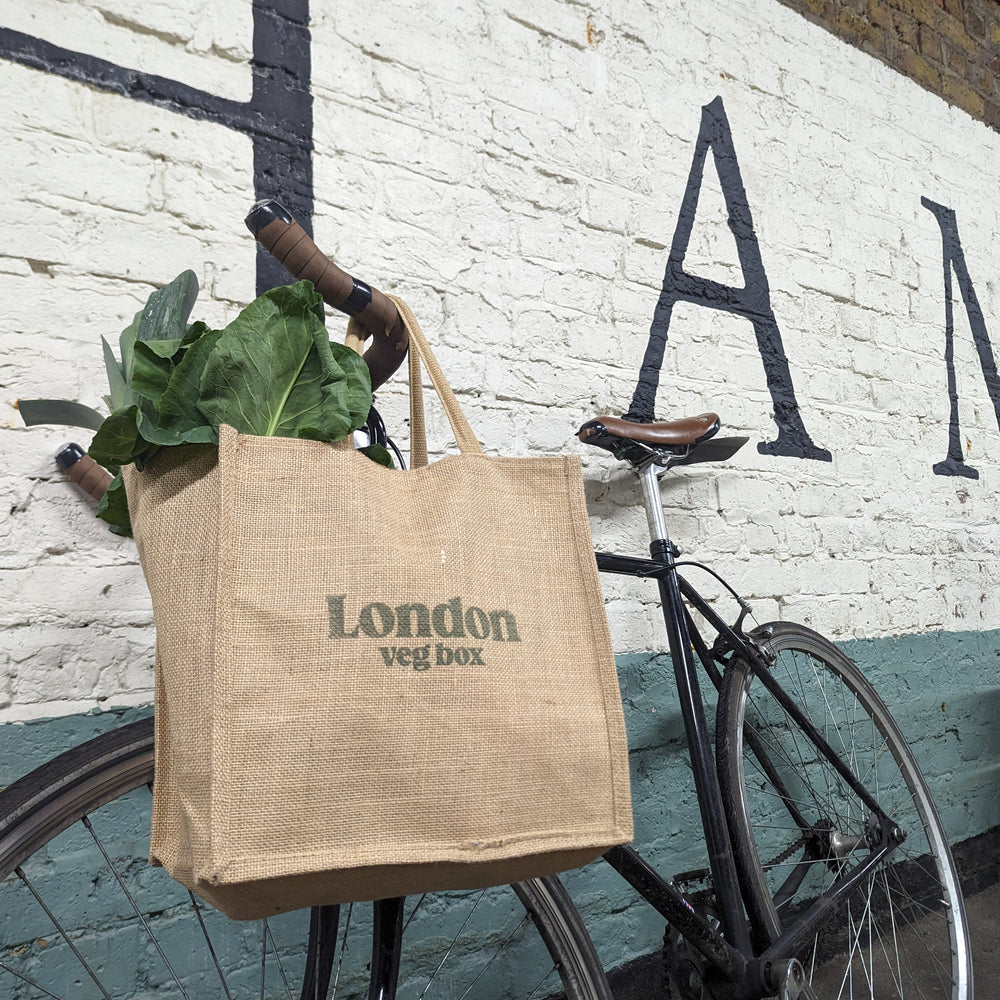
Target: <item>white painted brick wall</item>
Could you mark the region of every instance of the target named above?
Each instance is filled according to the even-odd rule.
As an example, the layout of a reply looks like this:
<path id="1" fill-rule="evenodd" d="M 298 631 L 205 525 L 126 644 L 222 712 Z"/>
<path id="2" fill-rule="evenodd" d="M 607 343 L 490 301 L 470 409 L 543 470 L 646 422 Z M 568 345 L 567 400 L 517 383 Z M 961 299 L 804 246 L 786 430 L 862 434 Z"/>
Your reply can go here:
<path id="1" fill-rule="evenodd" d="M 1 0 L 0 5 L 0 25 L 42 38 L 62 47 L 156 75 L 185 82 L 224 97 L 245 101 L 250 96 L 251 76 L 247 65 L 252 55 L 252 15 L 250 3 L 245 0 L 215 0 L 206 7 L 192 0 L 161 0 L 138 5 L 128 0 L 34 0 L 30 5 L 16 0 Z"/>
<path id="2" fill-rule="evenodd" d="M 702 106 L 720 94 L 727 111 L 803 419 L 815 443 L 834 452 L 832 464 L 761 456 L 754 443 L 775 438 L 770 401 L 751 326 L 735 317 L 680 303 L 674 310 L 658 405 L 663 418 L 716 409 L 730 430 L 753 441 L 725 468 L 684 470 L 663 492 L 677 540 L 695 557 L 710 561 L 756 602 L 760 617 L 799 618 L 836 637 L 998 627 L 996 502 L 1000 476 L 1000 434 L 960 303 L 954 309 L 961 425 L 979 481 L 933 476 L 931 466 L 946 456 L 948 423 L 940 230 L 920 196 L 954 207 L 968 263 L 996 350 L 1000 353 L 1000 295 L 993 251 L 997 231 L 1000 136 L 770 0 L 624 1 L 603 12 L 562 0 L 347 5 L 312 0 L 316 235 L 336 258 L 380 287 L 406 293 L 424 322 L 486 448 L 513 453 L 578 450 L 572 434 L 585 418 L 628 406 L 685 188 Z M 0 486 L 4 502 L 0 524 L 0 721 L 151 698 L 152 617 L 132 544 L 110 536 L 51 466 L 55 447 L 86 432 L 22 427 L 14 400 L 54 394 L 96 406 L 104 390 L 99 335 L 115 336 L 154 287 L 191 266 L 204 282 L 197 317 L 224 323 L 253 295 L 253 245 L 241 222 L 253 196 L 250 142 L 229 131 L 0 60 L 4 235 L 0 256 Z M 129 4 L 112 0 L 2 0 L 0 25 L 241 101 L 250 94 L 250 2 Z M 600 546 L 636 550 L 646 527 L 636 492 L 600 453 L 585 456 L 595 538 Z M 685 264 L 688 271 L 733 284 L 742 280 L 711 162 Z M 617 650 L 661 646 L 662 631 L 648 587 L 611 580 L 608 607 Z M 378 394 L 389 425 L 403 431 L 404 397 L 396 387 Z M 443 444 L 448 431 L 434 414 L 431 438 Z"/>

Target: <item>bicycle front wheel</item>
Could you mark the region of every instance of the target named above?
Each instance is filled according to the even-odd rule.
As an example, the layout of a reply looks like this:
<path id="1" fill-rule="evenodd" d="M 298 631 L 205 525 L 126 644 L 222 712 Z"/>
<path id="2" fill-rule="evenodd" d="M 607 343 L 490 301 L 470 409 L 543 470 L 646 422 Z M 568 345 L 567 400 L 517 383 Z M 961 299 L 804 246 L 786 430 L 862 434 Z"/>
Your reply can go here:
<path id="1" fill-rule="evenodd" d="M 972 972 L 968 929 L 958 877 L 945 834 L 925 782 L 906 741 L 882 701 L 857 667 L 831 643 L 803 626 L 775 622 L 753 633 L 771 662 L 768 671 L 906 838 L 799 951 L 798 957 L 818 998 L 933 998 L 937 1000 L 972 1000 Z M 745 889 L 757 901 L 755 919 L 771 941 L 843 874 L 871 853 L 881 834 L 876 814 L 825 757 L 807 731 L 741 659 L 728 668 L 720 697 L 717 739 L 720 780 L 727 803 L 736 860 Z"/>
<path id="2" fill-rule="evenodd" d="M 389 926 L 390 952 L 399 953 L 398 973 L 384 946 L 387 908 L 361 904 L 315 908 L 259 922 L 231 922 L 146 861 L 153 772 L 152 719 L 109 732 L 62 755 L 3 790 L 0 802 L 0 993 L 15 1000 L 89 997 L 114 998 L 282 998 L 286 1000 L 369 997 L 370 989 L 387 1000 L 398 980 L 398 997 L 479 998 L 483 1000 L 564 995 L 571 1000 L 610 1000 L 610 991 L 589 937 L 558 879 L 545 878 L 483 891 L 441 893 L 405 899 Z M 393 967 L 385 982 L 372 986 L 378 969 Z"/>

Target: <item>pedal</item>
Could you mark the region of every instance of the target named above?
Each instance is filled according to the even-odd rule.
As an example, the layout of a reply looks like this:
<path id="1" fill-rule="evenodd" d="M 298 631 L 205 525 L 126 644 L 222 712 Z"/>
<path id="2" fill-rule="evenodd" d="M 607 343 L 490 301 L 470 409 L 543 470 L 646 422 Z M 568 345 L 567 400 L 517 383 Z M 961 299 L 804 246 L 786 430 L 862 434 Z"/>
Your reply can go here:
<path id="1" fill-rule="evenodd" d="M 671 881 L 675 886 L 682 888 L 685 892 L 690 891 L 689 887 L 695 887 L 695 892 L 712 891 L 712 877 L 709 869 L 703 868 L 679 873 L 675 875 Z"/>
<path id="2" fill-rule="evenodd" d="M 709 992 L 704 980 L 709 971 L 709 966 L 704 957 L 690 946 L 683 935 L 669 923 L 664 928 L 662 964 L 666 987 L 666 996 L 680 1000 L 703 1000 L 716 994 Z M 672 881 L 677 888 L 684 887 L 684 903 L 691 911 L 704 919 L 716 930 L 720 925 L 711 884 L 711 874 L 706 868 L 677 874 Z"/>

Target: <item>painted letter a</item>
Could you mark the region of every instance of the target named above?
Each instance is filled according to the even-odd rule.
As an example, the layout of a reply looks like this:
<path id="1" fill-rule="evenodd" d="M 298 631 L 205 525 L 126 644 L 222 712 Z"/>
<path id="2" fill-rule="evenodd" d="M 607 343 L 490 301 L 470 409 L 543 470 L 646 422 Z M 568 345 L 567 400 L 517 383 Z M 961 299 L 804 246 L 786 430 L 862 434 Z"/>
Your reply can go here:
<path id="1" fill-rule="evenodd" d="M 752 323 L 779 434 L 775 440 L 757 444 L 760 453 L 831 462 L 831 452 L 815 445 L 806 429 L 796 399 L 790 369 L 770 297 L 770 291 L 735 150 L 731 128 L 720 96 L 704 107 L 693 160 L 679 214 L 637 384 L 627 417 L 645 423 L 654 420 L 655 401 L 673 305 L 682 301 L 738 315 Z M 683 266 L 695 219 L 708 152 L 711 151 L 725 200 L 729 226 L 735 241 L 745 287 L 729 286 L 688 273 Z"/>

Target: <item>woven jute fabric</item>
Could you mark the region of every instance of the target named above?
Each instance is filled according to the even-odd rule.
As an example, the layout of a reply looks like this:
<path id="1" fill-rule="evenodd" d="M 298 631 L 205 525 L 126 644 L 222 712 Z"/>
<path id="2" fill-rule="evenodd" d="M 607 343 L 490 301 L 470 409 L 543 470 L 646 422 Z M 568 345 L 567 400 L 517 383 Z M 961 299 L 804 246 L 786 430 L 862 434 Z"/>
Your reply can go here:
<path id="1" fill-rule="evenodd" d="M 406 471 L 385 469 L 348 446 L 242 435 L 223 426 L 218 449 L 200 446 L 166 449 L 142 470 L 126 469 L 126 488 L 140 557 L 151 592 L 157 633 L 156 766 L 151 854 L 168 872 L 234 918 L 254 918 L 308 905 L 498 884 L 582 865 L 632 835 L 627 748 L 618 684 L 591 544 L 578 457 L 510 458 L 483 455 L 409 310 L 399 303 L 411 331 L 411 350 L 424 358 L 462 451 Z"/>

